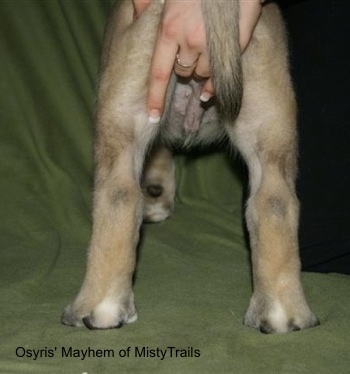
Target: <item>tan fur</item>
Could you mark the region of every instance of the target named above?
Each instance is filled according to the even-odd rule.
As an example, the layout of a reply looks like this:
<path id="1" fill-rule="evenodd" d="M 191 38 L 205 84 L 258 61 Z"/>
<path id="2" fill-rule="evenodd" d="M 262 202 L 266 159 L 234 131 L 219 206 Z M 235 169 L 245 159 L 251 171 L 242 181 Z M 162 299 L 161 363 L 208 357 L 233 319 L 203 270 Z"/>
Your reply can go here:
<path id="1" fill-rule="evenodd" d="M 135 266 L 135 253 L 142 217 L 150 221 L 165 219 L 172 213 L 175 190 L 174 166 L 169 149 L 157 146 L 144 166 L 148 148 L 155 142 L 169 145 L 175 142 L 188 147 L 195 143 L 208 144 L 228 136 L 245 159 L 249 169 L 250 183 L 250 196 L 245 210 L 252 252 L 254 291 L 244 322 L 264 332 L 288 332 L 316 325 L 318 321 L 311 312 L 306 302 L 300 280 L 300 267 L 297 242 L 298 206 L 294 185 L 295 181 L 297 144 L 295 99 L 289 75 L 285 32 L 278 8 L 273 4 L 266 5 L 249 47 L 241 59 L 237 54 L 238 43 L 237 26 L 237 2 L 215 2 L 203 0 L 203 4 L 215 81 L 218 96 L 222 98 L 218 106 L 213 105 L 203 108 L 199 100 L 201 84 L 192 80 L 185 82 L 172 77 L 168 90 L 165 113 L 159 125 L 149 123 L 146 113 L 147 80 L 154 43 L 162 8 L 162 1 L 154 0 L 138 21 L 133 22 L 133 12 L 131 0 L 118 2 L 106 33 L 97 111 L 96 168 L 92 238 L 90 243 L 86 276 L 80 292 L 74 302 L 64 310 L 62 323 L 77 326 L 84 324 L 90 328 L 111 328 L 135 321 L 137 317 L 132 289 L 132 277 Z M 234 38 L 231 57 L 224 43 L 213 53 L 216 37 L 212 35 L 215 24 L 222 38 Z M 225 55 L 232 62 L 226 71 L 220 59 Z M 233 84 L 224 83 L 232 74 Z M 209 6 L 216 8 L 212 13 Z M 230 92 L 236 87 L 237 93 Z M 221 4 L 230 4 L 227 8 Z"/>

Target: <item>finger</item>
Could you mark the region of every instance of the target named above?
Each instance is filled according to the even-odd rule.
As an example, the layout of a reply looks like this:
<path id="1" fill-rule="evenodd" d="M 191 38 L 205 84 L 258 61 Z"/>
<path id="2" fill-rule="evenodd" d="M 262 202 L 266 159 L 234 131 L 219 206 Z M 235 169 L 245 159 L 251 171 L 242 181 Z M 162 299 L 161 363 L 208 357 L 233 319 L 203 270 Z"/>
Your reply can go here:
<path id="1" fill-rule="evenodd" d="M 212 78 L 209 78 L 202 88 L 200 99 L 203 102 L 207 102 L 215 95 L 215 91 L 213 82 Z"/>
<path id="2" fill-rule="evenodd" d="M 152 60 L 150 74 L 150 80 L 147 103 L 147 108 L 150 119 L 151 122 L 155 123 L 159 122 L 163 110 L 166 92 L 171 75 L 173 70 L 175 57 L 178 49 L 178 45 L 172 41 L 168 40 L 159 33 L 158 41 L 155 48 Z"/>
<path id="3" fill-rule="evenodd" d="M 262 9 L 261 0 L 253 0 L 251 1 L 240 1 L 240 7 L 239 28 L 240 42 L 241 52 L 243 53 L 247 47 L 250 41 L 256 25 L 258 21 L 261 14 Z"/>
<path id="4" fill-rule="evenodd" d="M 211 74 L 210 73 L 210 68 L 209 59 L 207 53 L 203 53 L 199 56 L 194 73 L 195 76 L 202 79 L 209 78 Z"/>
<path id="5" fill-rule="evenodd" d="M 190 77 L 193 73 L 196 67 L 197 60 L 197 56 L 196 55 L 180 51 L 176 56 L 175 62 L 174 65 L 174 70 L 177 75 L 184 77 Z"/>
<path id="6" fill-rule="evenodd" d="M 133 0 L 134 10 L 135 10 L 134 15 L 135 18 L 139 18 L 139 17 L 141 14 L 147 7 L 151 2 L 151 0 Z"/>

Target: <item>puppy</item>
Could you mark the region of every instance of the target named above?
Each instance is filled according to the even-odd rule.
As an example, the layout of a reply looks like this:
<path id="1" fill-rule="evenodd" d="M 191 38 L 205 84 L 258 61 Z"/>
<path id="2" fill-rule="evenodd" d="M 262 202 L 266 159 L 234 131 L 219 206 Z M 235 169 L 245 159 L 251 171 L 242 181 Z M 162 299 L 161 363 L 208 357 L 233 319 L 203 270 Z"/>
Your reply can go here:
<path id="1" fill-rule="evenodd" d="M 250 237 L 252 256 L 254 291 L 244 319 L 245 324 L 266 333 L 294 331 L 317 325 L 318 321 L 307 306 L 300 280 L 300 264 L 298 254 L 297 233 L 299 208 L 295 190 L 297 144 L 295 99 L 289 74 L 285 31 L 278 7 L 271 2 L 265 6 L 249 47 L 241 58 L 238 40 L 238 0 L 224 1 L 202 0 L 202 5 L 216 95 L 215 99 L 205 105 L 199 101 L 201 83 L 192 79 L 184 81 L 173 75 L 168 89 L 164 114 L 159 124 L 150 123 L 146 111 L 146 94 L 151 59 L 164 1 L 154 0 L 138 20 L 134 22 L 132 1 L 127 0 L 117 2 L 107 29 L 101 67 L 102 71 L 98 95 L 95 152 L 96 164 L 92 235 L 89 249 L 86 275 L 81 289 L 74 302 L 66 308 L 62 316 L 62 322 L 68 325 L 102 329 L 119 327 L 137 320 L 132 284 L 139 230 L 143 217 L 149 221 L 161 221 L 172 213 L 175 192 L 174 167 L 170 151 L 163 147 L 176 143 L 188 147 L 197 144 L 210 144 L 225 137 L 237 148 L 247 163 L 250 180 L 250 193 L 246 209 L 246 221 Z M 144 168 L 146 155 L 154 144 L 158 145 Z"/>

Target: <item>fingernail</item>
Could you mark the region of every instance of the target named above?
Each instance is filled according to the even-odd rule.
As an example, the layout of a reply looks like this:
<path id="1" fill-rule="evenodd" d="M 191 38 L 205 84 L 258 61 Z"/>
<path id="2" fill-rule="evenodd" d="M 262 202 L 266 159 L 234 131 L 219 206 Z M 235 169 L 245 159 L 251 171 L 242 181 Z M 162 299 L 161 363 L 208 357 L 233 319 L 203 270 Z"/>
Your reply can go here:
<path id="1" fill-rule="evenodd" d="M 212 96 L 211 94 L 207 92 L 203 92 L 200 97 L 200 101 L 204 102 L 208 102 Z"/>
<path id="2" fill-rule="evenodd" d="M 153 124 L 156 124 L 160 122 L 160 114 L 159 110 L 155 109 L 152 109 L 149 113 L 149 122 Z"/>

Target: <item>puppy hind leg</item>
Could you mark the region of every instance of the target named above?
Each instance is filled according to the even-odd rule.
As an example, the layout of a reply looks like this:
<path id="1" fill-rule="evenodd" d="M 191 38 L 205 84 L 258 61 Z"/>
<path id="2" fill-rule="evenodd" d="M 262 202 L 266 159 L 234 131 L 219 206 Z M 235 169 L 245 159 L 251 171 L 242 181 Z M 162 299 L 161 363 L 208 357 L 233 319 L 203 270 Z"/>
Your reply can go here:
<path id="1" fill-rule="evenodd" d="M 92 235 L 88 252 L 87 270 L 82 287 L 74 302 L 65 309 L 61 319 L 64 324 L 76 326 L 84 324 L 91 328 L 110 328 L 134 321 L 136 317 L 132 288 L 132 279 L 135 266 L 136 249 L 143 212 L 143 200 L 140 182 L 145 154 L 148 146 L 157 135 L 158 125 L 148 123 L 146 111 L 146 96 L 147 80 L 155 38 L 163 5 L 158 1 L 154 1 L 136 22 L 133 22 L 133 10 L 132 1 L 117 1 L 107 28 L 102 61 L 96 115 L 97 119 L 95 148 L 96 162 Z"/>
<path id="2" fill-rule="evenodd" d="M 253 131 L 250 137 L 239 130 L 235 132 L 238 138 L 235 142 L 243 153 L 248 165 L 250 176 L 250 196 L 247 203 L 246 212 L 246 220 L 250 238 L 252 258 L 254 291 L 244 321 L 246 325 L 257 328 L 266 333 L 279 333 L 293 331 L 317 325 L 318 321 L 311 312 L 305 298 L 300 279 L 300 266 L 298 252 L 297 230 L 298 226 L 298 202 L 294 190 L 295 160 L 294 156 L 296 152 L 291 139 L 282 145 L 275 141 L 269 142 L 264 139 L 259 139 L 261 132 L 265 136 L 274 138 L 273 131 Z"/>
<path id="3" fill-rule="evenodd" d="M 151 128 L 147 123 L 143 125 L 139 124 L 128 127 L 136 131 L 127 131 L 115 128 L 110 131 L 105 131 L 108 126 L 100 125 L 96 150 L 97 165 L 94 196 L 92 237 L 89 248 L 86 275 L 80 291 L 74 302 L 65 309 L 61 319 L 64 324 L 76 326 L 80 326 L 84 323 L 88 328 L 111 328 L 135 321 L 137 316 L 132 288 L 132 279 L 135 267 L 136 255 L 136 247 L 138 242 L 140 225 L 142 221 L 143 201 L 140 180 L 145 152 L 148 144 L 156 134 L 156 127 Z M 121 121 L 124 129 L 128 129 L 127 122 Z"/>

